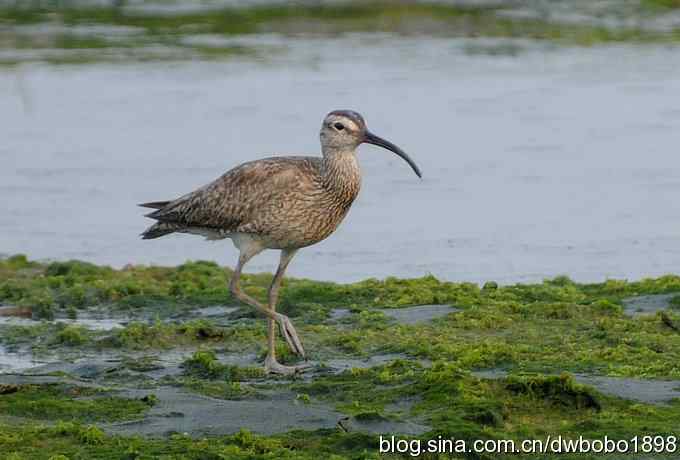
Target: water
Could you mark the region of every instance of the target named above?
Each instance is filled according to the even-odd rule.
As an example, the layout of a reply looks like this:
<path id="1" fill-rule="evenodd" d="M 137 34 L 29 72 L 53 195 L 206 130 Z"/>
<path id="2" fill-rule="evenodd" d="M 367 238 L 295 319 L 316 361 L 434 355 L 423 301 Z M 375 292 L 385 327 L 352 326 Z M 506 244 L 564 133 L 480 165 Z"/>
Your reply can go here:
<path id="1" fill-rule="evenodd" d="M 328 240 L 300 252 L 288 271 L 290 275 L 345 282 L 370 277 L 435 275 L 448 280 L 517 282 L 566 274 L 579 281 L 652 276 L 678 271 L 680 259 L 680 218 L 677 197 L 680 192 L 680 89 L 678 48 L 657 46 L 616 46 L 585 48 L 557 48 L 526 43 L 355 35 L 334 39 L 281 39 L 275 36 L 261 38 L 273 51 L 265 59 L 241 58 L 227 62 L 67 66 L 27 66 L 0 70 L 0 211 L 0 253 L 26 253 L 32 258 L 81 259 L 118 266 L 130 263 L 177 264 L 189 259 L 207 259 L 233 266 L 237 253 L 229 242 L 210 243 L 193 236 L 180 235 L 144 242 L 137 237 L 149 222 L 135 203 L 176 197 L 206 183 L 241 162 L 274 154 L 318 154 L 318 127 L 324 114 L 334 108 L 354 108 L 364 113 L 372 130 L 402 146 L 419 163 L 425 178 L 419 181 L 408 166 L 390 153 L 371 146 L 362 147 L 359 154 L 364 174 L 363 190 L 343 225 Z M 255 258 L 248 271 L 272 271 L 278 255 L 273 252 Z"/>
<path id="2" fill-rule="evenodd" d="M 120 321 L 108 318 L 96 319 L 91 318 L 85 319 L 64 319 L 66 318 L 55 321 L 55 323 L 60 323 L 66 325 L 75 325 L 84 327 L 91 330 L 104 331 L 108 331 L 119 328 L 123 328 L 124 324 Z M 41 323 L 39 322 L 28 318 L 8 317 L 0 317 L 0 326 L 33 326 Z"/>
<path id="3" fill-rule="evenodd" d="M 0 374 L 9 373 L 21 372 L 44 363 L 44 361 L 36 359 L 33 354 L 27 351 L 15 352 L 8 352 L 4 346 L 0 345 Z"/>

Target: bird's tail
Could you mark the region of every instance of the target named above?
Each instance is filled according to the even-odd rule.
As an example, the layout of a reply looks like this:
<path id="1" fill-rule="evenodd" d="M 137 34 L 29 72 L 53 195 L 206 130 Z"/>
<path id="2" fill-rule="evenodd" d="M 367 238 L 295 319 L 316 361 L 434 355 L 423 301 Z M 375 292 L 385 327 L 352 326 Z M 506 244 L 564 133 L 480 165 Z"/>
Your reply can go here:
<path id="1" fill-rule="evenodd" d="M 137 206 L 155 209 L 161 209 L 168 205 L 171 201 L 158 201 L 154 202 L 141 203 Z"/>
<path id="2" fill-rule="evenodd" d="M 160 222 L 157 222 L 146 229 L 141 235 L 143 239 L 153 239 L 157 238 L 173 233 L 178 230 L 179 227 L 176 224 Z"/>
<path id="3" fill-rule="evenodd" d="M 141 235 L 143 239 L 155 239 L 172 233 L 178 230 L 179 226 L 173 223 L 161 222 L 156 222 L 156 223 L 147 228 Z M 139 204 L 140 207 L 152 208 L 153 209 L 160 210 L 167 206 L 171 201 L 157 201 L 155 202 L 150 202 Z M 159 211 L 155 211 L 145 216 L 154 218 L 153 215 Z"/>

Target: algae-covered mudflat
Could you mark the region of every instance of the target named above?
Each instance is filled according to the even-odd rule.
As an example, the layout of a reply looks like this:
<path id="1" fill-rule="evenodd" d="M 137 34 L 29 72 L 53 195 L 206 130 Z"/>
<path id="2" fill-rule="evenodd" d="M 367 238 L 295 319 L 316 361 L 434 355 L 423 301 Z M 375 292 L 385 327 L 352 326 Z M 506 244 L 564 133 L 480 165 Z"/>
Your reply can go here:
<path id="1" fill-rule="evenodd" d="M 291 379 L 264 375 L 261 369 L 265 348 L 265 322 L 234 302 L 226 287 L 232 271 L 211 262 L 191 262 L 175 267 L 133 266 L 117 269 L 76 261 L 41 263 L 19 255 L 0 260 L 0 355 L 16 358 L 0 369 L 0 451 L 5 458 L 204 458 L 254 459 L 377 458 L 379 433 L 399 434 L 405 439 L 531 439 L 552 436 L 625 439 L 643 435 L 680 436 L 680 275 L 633 281 L 614 280 L 582 285 L 562 276 L 536 284 L 501 285 L 446 282 L 435 278 L 368 280 L 350 284 L 285 279 L 280 310 L 293 319 L 310 355 L 310 371 Z M 271 274 L 245 275 L 244 290 L 256 297 L 264 297 Z M 278 345 L 283 362 L 295 361 L 283 342 Z M 563 455 L 559 458 L 600 458 L 595 455 Z M 643 458 L 674 458 L 667 454 L 651 453 Z M 440 458 L 476 458 L 454 454 Z M 553 458 L 539 454 L 522 458 Z"/>

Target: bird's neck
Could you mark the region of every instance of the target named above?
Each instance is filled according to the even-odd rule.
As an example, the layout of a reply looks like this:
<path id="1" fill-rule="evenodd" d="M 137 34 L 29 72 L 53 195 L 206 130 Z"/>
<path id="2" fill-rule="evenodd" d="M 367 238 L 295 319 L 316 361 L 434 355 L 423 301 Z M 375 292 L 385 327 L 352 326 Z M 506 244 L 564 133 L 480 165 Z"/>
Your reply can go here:
<path id="1" fill-rule="evenodd" d="M 358 162 L 353 150 L 340 150 L 336 151 L 325 151 L 323 157 L 323 171 L 322 171 L 324 187 L 336 194 L 341 198 L 353 201 L 359 191 L 361 183 L 361 174 Z"/>

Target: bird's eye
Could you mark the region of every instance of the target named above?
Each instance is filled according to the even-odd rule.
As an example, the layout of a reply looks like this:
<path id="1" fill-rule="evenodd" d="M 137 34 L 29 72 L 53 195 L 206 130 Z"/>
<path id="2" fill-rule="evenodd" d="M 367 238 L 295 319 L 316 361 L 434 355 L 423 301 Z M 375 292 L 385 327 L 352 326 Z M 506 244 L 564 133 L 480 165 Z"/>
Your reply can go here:
<path id="1" fill-rule="evenodd" d="M 344 125 L 340 123 L 335 123 L 334 125 L 335 129 L 340 131 L 344 129 Z"/>

